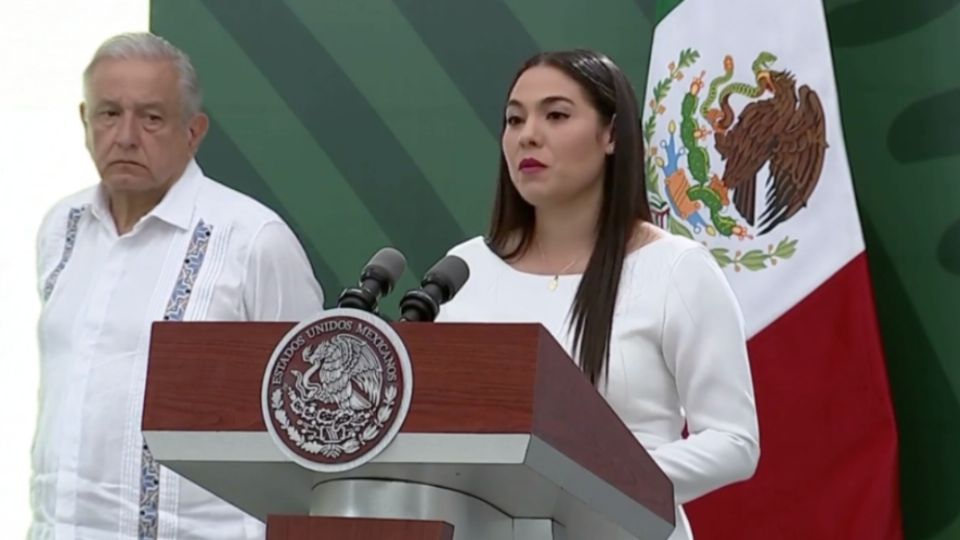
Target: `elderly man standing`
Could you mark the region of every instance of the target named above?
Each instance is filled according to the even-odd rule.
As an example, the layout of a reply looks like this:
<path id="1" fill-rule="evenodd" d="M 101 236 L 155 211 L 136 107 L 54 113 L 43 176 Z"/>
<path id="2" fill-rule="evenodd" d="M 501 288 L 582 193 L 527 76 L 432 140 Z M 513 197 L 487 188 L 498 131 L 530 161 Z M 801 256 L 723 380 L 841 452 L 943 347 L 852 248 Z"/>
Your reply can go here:
<path id="1" fill-rule="evenodd" d="M 33 451 L 31 539 L 230 539 L 263 538 L 263 524 L 157 464 L 143 442 L 140 427 L 151 322 L 162 320 L 302 320 L 322 310 L 323 292 L 295 235 L 273 211 L 207 177 L 193 158 L 207 130 L 198 78 L 187 56 L 162 38 L 147 33 L 116 35 L 97 50 L 84 75 L 85 97 L 80 109 L 88 149 L 101 178 L 99 184 L 60 201 L 48 214 L 39 233 L 38 269 L 43 308 L 39 323 L 41 358 L 40 410 Z"/>

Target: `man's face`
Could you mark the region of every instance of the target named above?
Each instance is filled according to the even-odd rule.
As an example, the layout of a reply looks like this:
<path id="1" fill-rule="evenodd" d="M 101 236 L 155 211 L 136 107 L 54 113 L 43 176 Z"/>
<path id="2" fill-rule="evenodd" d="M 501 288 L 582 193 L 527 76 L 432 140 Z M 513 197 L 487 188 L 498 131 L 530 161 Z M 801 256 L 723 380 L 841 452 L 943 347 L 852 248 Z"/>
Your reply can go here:
<path id="1" fill-rule="evenodd" d="M 185 119 L 177 69 L 171 61 L 161 60 L 123 59 L 119 60 L 104 60 L 96 64 L 90 75 L 86 90 L 86 100 L 81 106 L 81 116 L 85 127 L 86 145 L 97 168 L 104 186 L 110 194 L 165 191 L 178 179 L 194 154 L 207 129 L 208 121 L 205 115 L 199 114 Z"/>

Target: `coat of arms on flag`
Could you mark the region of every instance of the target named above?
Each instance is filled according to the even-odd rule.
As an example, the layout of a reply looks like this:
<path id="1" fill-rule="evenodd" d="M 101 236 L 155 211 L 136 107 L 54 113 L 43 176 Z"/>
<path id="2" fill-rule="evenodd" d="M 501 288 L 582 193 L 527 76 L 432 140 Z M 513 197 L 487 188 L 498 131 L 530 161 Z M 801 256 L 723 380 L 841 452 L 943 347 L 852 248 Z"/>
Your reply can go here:
<path id="1" fill-rule="evenodd" d="M 817 92 L 799 82 L 791 72 L 774 68 L 777 58 L 772 52 L 760 51 L 752 61 L 748 78 L 737 72 L 738 60 L 727 54 L 712 76 L 707 77 L 710 66 L 698 66 L 701 54 L 693 48 L 682 49 L 677 60 L 668 64 L 666 77 L 654 83 L 643 133 L 646 146 L 645 166 L 650 202 L 657 224 L 668 231 L 705 242 L 722 268 L 732 264 L 735 271 L 745 268 L 754 272 L 794 256 L 799 239 L 775 235 L 777 227 L 804 208 L 819 183 L 827 146 L 824 112 Z M 697 66 L 702 68 L 684 88 L 684 69 L 695 73 Z"/>

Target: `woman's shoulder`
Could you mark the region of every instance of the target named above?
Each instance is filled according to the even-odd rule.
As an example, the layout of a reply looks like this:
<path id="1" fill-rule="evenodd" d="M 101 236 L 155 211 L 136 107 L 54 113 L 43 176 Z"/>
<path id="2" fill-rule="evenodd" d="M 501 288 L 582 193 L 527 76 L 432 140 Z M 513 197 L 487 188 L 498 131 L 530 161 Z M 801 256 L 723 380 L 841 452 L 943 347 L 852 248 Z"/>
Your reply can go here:
<path id="1" fill-rule="evenodd" d="M 713 259 L 707 248 L 702 244 L 689 238 L 673 234 L 650 224 L 645 224 L 645 229 L 632 244 L 628 256 L 650 262 L 657 262 L 669 267 L 673 266 L 684 259 L 703 257 Z"/>
<path id="2" fill-rule="evenodd" d="M 483 236 L 476 236 L 453 247 L 448 251 L 448 255 L 454 255 L 464 260 L 470 267 L 491 266 L 495 265 L 499 262 L 502 262 L 489 245 L 487 239 Z"/>
<path id="3" fill-rule="evenodd" d="M 464 322 L 484 320 L 489 314 L 490 303 L 493 298 L 488 293 L 491 285 L 495 280 L 495 276 L 499 275 L 498 258 L 487 244 L 487 240 L 482 236 L 477 236 L 456 245 L 448 250 L 447 254 L 459 257 L 466 263 L 469 270 L 469 277 L 455 297 L 442 306 L 436 322 Z"/>
<path id="4" fill-rule="evenodd" d="M 490 251 L 484 236 L 476 236 L 454 246 L 448 250 L 448 254 L 455 255 L 462 257 L 467 256 L 476 256 L 481 254 L 485 251 Z"/>

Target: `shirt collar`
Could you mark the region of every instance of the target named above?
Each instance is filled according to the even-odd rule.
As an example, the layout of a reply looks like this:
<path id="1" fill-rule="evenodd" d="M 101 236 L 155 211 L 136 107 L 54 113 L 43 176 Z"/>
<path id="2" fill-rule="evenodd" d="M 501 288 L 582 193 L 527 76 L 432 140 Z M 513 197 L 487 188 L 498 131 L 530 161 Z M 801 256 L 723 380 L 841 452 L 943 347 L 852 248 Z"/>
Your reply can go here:
<path id="1" fill-rule="evenodd" d="M 190 160 L 181 178 L 173 184 L 159 204 L 146 215 L 155 217 L 184 230 L 189 229 L 193 216 L 197 194 L 199 190 L 203 173 L 195 160 Z"/>
<path id="2" fill-rule="evenodd" d="M 158 219 L 184 230 L 189 229 L 193 218 L 197 194 L 199 190 L 203 173 L 196 161 L 192 159 L 186 167 L 181 177 L 173 184 L 160 202 L 139 221 L 143 223 L 151 217 Z M 91 209 L 94 216 L 103 223 L 113 223 L 106 194 L 101 183 L 98 187 Z"/>

